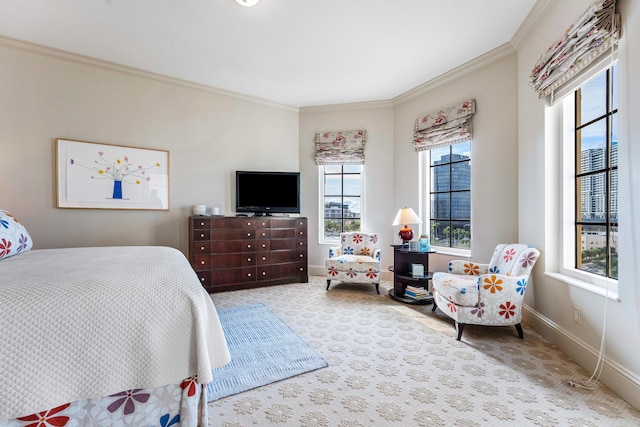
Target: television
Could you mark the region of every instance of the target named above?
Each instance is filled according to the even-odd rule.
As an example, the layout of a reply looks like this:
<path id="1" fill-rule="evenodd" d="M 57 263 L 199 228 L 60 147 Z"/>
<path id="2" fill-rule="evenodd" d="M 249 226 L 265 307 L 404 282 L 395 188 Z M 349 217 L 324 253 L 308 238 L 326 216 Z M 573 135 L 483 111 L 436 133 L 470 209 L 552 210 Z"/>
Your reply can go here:
<path id="1" fill-rule="evenodd" d="M 250 171 L 236 171 L 236 212 L 248 212 L 257 215 L 269 215 L 275 213 L 300 213 L 300 172 L 272 172 Z"/>

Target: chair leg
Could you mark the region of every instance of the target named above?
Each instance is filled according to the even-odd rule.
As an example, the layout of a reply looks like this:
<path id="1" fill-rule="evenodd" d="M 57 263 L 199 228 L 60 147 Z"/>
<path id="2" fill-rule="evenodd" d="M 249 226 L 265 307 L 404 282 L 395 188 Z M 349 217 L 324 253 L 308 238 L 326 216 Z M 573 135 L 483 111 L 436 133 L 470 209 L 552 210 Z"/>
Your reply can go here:
<path id="1" fill-rule="evenodd" d="M 515 327 L 518 333 L 519 338 L 522 339 L 523 339 L 523 331 L 522 327 L 520 323 L 519 323 L 515 325 Z"/>
<path id="2" fill-rule="evenodd" d="M 459 342 L 461 339 L 461 338 L 465 325 L 464 323 L 460 323 L 456 321 L 455 323 L 457 334 L 457 338 L 456 338 Z"/>
<path id="3" fill-rule="evenodd" d="M 376 283 L 375 285 L 377 294 L 379 295 L 380 294 L 379 291 L 379 283 Z"/>
<path id="4" fill-rule="evenodd" d="M 327 279 L 327 285 L 326 290 L 328 290 L 330 285 L 331 279 Z"/>

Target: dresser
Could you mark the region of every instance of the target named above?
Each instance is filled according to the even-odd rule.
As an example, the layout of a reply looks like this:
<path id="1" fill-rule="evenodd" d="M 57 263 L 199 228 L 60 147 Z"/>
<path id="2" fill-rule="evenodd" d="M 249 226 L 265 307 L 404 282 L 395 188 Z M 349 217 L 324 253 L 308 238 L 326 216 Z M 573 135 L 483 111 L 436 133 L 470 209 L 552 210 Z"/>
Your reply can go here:
<path id="1" fill-rule="evenodd" d="M 193 216 L 189 218 L 190 246 L 190 262 L 207 292 L 215 292 L 299 282 L 308 282 L 307 243 L 307 218 L 271 217 L 219 217 Z"/>

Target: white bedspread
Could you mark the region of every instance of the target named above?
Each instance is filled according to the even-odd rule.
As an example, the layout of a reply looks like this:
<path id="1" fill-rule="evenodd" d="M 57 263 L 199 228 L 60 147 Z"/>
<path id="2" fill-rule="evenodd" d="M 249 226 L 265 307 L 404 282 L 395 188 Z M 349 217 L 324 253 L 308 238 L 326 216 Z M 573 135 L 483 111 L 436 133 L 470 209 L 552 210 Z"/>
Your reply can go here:
<path id="1" fill-rule="evenodd" d="M 104 396 L 129 389 L 160 387 L 197 374 L 200 384 L 212 381 L 211 369 L 228 363 L 230 357 L 215 307 L 183 254 L 176 249 L 164 247 L 92 247 L 63 249 L 35 250 L 0 261 L 0 419 L 23 416 L 76 400 Z"/>

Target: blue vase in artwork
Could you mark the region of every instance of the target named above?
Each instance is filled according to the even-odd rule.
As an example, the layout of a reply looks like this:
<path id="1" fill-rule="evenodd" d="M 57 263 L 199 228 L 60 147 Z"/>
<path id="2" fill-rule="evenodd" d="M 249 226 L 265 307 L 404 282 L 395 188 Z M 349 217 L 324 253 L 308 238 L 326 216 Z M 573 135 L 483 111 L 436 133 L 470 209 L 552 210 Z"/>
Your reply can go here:
<path id="1" fill-rule="evenodd" d="M 114 180 L 113 195 L 113 199 L 122 199 L 122 181 L 120 181 Z"/>

